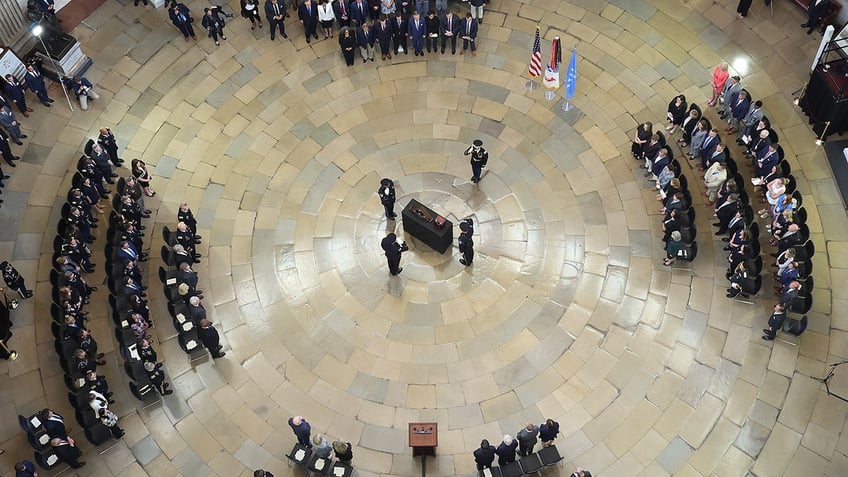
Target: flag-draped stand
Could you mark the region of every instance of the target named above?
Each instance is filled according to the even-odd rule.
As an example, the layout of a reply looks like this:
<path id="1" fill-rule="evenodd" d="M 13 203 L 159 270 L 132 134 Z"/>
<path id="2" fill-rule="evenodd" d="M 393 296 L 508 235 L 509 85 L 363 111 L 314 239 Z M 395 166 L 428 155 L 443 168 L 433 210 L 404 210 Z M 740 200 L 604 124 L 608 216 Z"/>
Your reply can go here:
<path id="1" fill-rule="evenodd" d="M 531 91 L 535 90 L 538 85 L 533 79 L 542 75 L 542 60 L 540 38 L 540 27 L 537 25 L 535 36 L 528 72 L 528 73 L 531 78 L 526 84 L 527 89 Z"/>
<path id="2" fill-rule="evenodd" d="M 574 96 L 576 85 L 576 68 L 577 58 L 576 47 L 572 49 L 572 53 L 567 70 L 565 84 L 565 100 L 562 106 L 563 111 L 569 111 L 572 109 L 572 105 L 569 100 Z"/>
<path id="3" fill-rule="evenodd" d="M 543 79 L 543 84 L 549 90 L 545 93 L 545 97 L 549 102 L 555 99 L 556 95 L 555 91 L 560 87 L 559 74 L 559 65 L 561 62 L 561 52 L 560 39 L 557 35 L 554 39 L 552 43 L 551 58 L 550 62 L 546 67 L 545 73 Z"/>

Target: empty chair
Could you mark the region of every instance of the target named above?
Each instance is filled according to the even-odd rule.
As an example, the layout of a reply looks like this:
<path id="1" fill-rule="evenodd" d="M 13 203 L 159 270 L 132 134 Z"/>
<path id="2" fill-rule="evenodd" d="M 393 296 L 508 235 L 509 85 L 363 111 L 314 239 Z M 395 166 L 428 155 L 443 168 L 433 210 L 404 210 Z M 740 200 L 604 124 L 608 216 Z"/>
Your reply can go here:
<path id="1" fill-rule="evenodd" d="M 755 221 L 748 226 L 749 237 L 749 241 L 758 241 L 760 235 L 759 224 Z"/>
<path id="2" fill-rule="evenodd" d="M 71 205 L 67 202 L 62 206 L 61 211 L 61 217 L 65 219 L 67 219 L 69 216 L 71 212 Z"/>
<path id="3" fill-rule="evenodd" d="M 796 245 L 795 248 L 796 255 L 795 256 L 795 260 L 799 262 L 805 262 L 811 259 L 815 253 L 815 249 L 814 242 L 809 240 L 802 245 Z"/>
<path id="4" fill-rule="evenodd" d="M 20 427 L 28 434 L 34 434 L 44 430 L 43 424 L 38 414 L 37 413 L 27 417 L 22 415 L 18 415 L 18 419 Z"/>
<path id="5" fill-rule="evenodd" d="M 538 453 L 539 456 L 544 466 L 562 465 L 564 457 L 560 455 L 556 446 L 552 445 L 547 447 L 543 447 Z"/>
<path id="6" fill-rule="evenodd" d="M 791 173 L 791 166 L 788 161 L 784 160 L 779 162 L 778 167 L 781 172 L 781 176 L 785 177 L 789 177 Z"/>
<path id="7" fill-rule="evenodd" d="M 34 460 L 38 466 L 45 470 L 50 470 L 56 467 L 60 462 L 59 458 L 56 455 L 51 448 L 41 452 L 36 451 L 34 454 Z"/>
<path id="8" fill-rule="evenodd" d="M 725 161 L 725 165 L 727 172 L 727 177 L 734 177 L 738 172 L 738 167 L 735 161 L 729 158 Z"/>
<path id="9" fill-rule="evenodd" d="M 134 397 L 140 401 L 147 401 L 158 396 L 153 386 L 149 384 L 138 384 L 134 382 L 130 382 L 129 386 L 131 393 Z"/>
<path id="10" fill-rule="evenodd" d="M 488 469 L 487 469 L 489 473 L 493 477 L 502 477 L 502 473 L 500 467 L 495 466 Z M 486 477 L 486 474 L 482 471 L 478 471 L 478 477 Z"/>
<path id="11" fill-rule="evenodd" d="M 749 275 L 758 275 L 762 272 L 763 261 L 761 256 L 756 255 L 746 261 L 746 267 Z"/>
<path id="12" fill-rule="evenodd" d="M 85 428 L 93 427 L 96 425 L 100 425 L 100 421 L 96 416 L 93 410 L 89 407 L 88 409 L 78 410 L 74 413 L 78 423 Z"/>
<path id="13" fill-rule="evenodd" d="M 351 477 L 353 471 L 353 467 L 347 464 L 340 462 L 335 462 L 332 467 L 330 475 L 334 476 L 343 477 Z"/>
<path id="14" fill-rule="evenodd" d="M 690 244 L 696 240 L 697 235 L 697 231 L 696 226 L 692 225 L 688 227 L 683 227 L 680 229 L 681 237 L 681 241 L 686 244 Z"/>
<path id="15" fill-rule="evenodd" d="M 27 433 L 27 439 L 30 445 L 34 450 L 42 452 L 50 448 L 50 437 L 45 430 L 42 429 L 41 431 L 31 434 Z"/>
<path id="16" fill-rule="evenodd" d="M 688 180 L 685 174 L 678 174 L 677 177 L 680 183 L 680 190 L 688 190 Z"/>
<path id="17" fill-rule="evenodd" d="M 296 442 L 290 453 L 286 455 L 290 462 L 296 463 L 305 466 L 312 454 L 312 450 L 304 446 Z"/>
<path id="18" fill-rule="evenodd" d="M 784 320 L 783 331 L 791 334 L 795 336 L 800 336 L 806 329 L 808 325 L 808 319 L 807 315 L 803 315 L 800 319 L 796 319 L 788 317 Z"/>
<path id="19" fill-rule="evenodd" d="M 675 177 L 677 177 L 681 176 L 681 166 L 678 160 L 675 159 L 670 161 L 669 166 L 670 170 L 673 172 Z M 681 190 L 685 189 L 681 187 Z"/>
<path id="20" fill-rule="evenodd" d="M 69 391 L 75 392 L 81 389 L 85 384 L 85 379 L 82 377 L 74 377 L 66 373 L 63 378 L 65 384 Z"/>
<path id="21" fill-rule="evenodd" d="M 522 457 L 518 461 L 524 475 L 532 474 L 536 473 L 541 472 L 544 466 L 538 454 L 533 453 L 529 455 Z"/>
<path id="22" fill-rule="evenodd" d="M 797 224 L 805 224 L 807 220 L 807 211 L 804 207 L 800 207 L 795 210 L 793 217 L 793 222 Z"/>
<path id="23" fill-rule="evenodd" d="M 160 253 L 162 259 L 165 263 L 170 265 L 171 264 L 170 257 L 170 252 L 168 248 L 168 247 L 163 245 L 161 248 Z"/>
<path id="24" fill-rule="evenodd" d="M 199 352 L 203 352 L 204 348 L 202 342 L 198 338 L 195 329 L 187 332 L 181 333 L 178 336 L 178 343 L 181 349 L 186 353 L 191 355 Z"/>
<path id="25" fill-rule="evenodd" d="M 71 405 L 77 410 L 83 410 L 89 408 L 89 403 L 88 399 L 89 391 L 88 389 L 82 389 L 76 392 L 68 392 L 68 399 Z"/>
<path id="26" fill-rule="evenodd" d="M 166 270 L 162 267 L 160 266 L 158 270 L 158 274 L 159 278 L 163 285 L 164 285 L 167 279 L 167 274 Z"/>
<path id="27" fill-rule="evenodd" d="M 111 431 L 104 425 L 98 422 L 98 424 L 92 427 L 86 427 L 84 430 L 85 435 L 89 442 L 95 446 L 99 446 L 113 439 Z"/>
<path id="28" fill-rule="evenodd" d="M 520 465 L 518 461 L 514 461 L 509 464 L 505 466 L 501 466 L 501 472 L 503 477 L 522 477 L 524 474 Z"/>
<path id="29" fill-rule="evenodd" d="M 737 294 L 735 298 L 741 297 L 745 298 L 749 298 L 750 296 L 755 295 L 759 292 L 762 286 L 762 278 L 760 274 L 752 278 L 751 276 L 740 281 L 741 288 L 741 292 Z"/>
<path id="30" fill-rule="evenodd" d="M 787 311 L 794 313 L 803 315 L 809 312 L 812 307 L 813 303 L 813 299 L 811 293 L 803 297 L 800 296 L 789 306 Z"/>
<path id="31" fill-rule="evenodd" d="M 169 228 L 170 227 L 164 226 L 162 228 L 162 237 L 166 245 L 172 245 L 171 239 L 172 237 L 172 233 Z"/>

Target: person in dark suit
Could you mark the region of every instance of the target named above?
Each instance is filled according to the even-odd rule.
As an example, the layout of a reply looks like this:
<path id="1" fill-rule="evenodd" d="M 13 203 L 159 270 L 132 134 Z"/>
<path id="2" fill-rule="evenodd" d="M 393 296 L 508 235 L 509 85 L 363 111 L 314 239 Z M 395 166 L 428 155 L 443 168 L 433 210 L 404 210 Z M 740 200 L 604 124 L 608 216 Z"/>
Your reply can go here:
<path id="1" fill-rule="evenodd" d="M 465 150 L 464 155 L 471 155 L 470 162 L 472 173 L 471 182 L 476 183 L 480 181 L 481 179 L 482 168 L 487 165 L 488 157 L 488 152 L 482 147 L 483 143 L 480 139 L 475 139 L 472 144 Z"/>
<path id="2" fill-rule="evenodd" d="M 192 270 L 188 262 L 184 262 L 179 265 L 179 270 L 177 273 L 177 282 L 186 284 L 192 289 L 196 289 L 198 282 L 198 276 L 196 272 Z"/>
<path id="3" fill-rule="evenodd" d="M 700 163 L 698 166 L 698 170 L 704 172 L 707 168 L 706 163 L 712 155 L 717 145 L 721 142 L 718 136 L 719 132 L 717 128 L 713 128 L 708 134 L 700 148 Z"/>
<path id="4" fill-rule="evenodd" d="M 408 54 L 407 45 L 407 32 L 408 28 L 407 19 L 403 17 L 401 10 L 397 10 L 394 17 L 390 22 L 392 30 L 393 45 L 393 50 L 395 55 L 402 51 L 405 55 Z"/>
<path id="5" fill-rule="evenodd" d="M 67 438 L 68 431 L 65 424 L 63 417 L 49 409 L 45 408 L 40 412 L 39 416 L 49 437 L 54 438 Z"/>
<path id="6" fill-rule="evenodd" d="M 764 334 L 761 339 L 768 341 L 774 340 L 778 330 L 782 328 L 785 318 L 786 318 L 785 309 L 781 304 L 776 304 L 772 315 L 768 318 L 768 327 L 762 330 Z"/>
<path id="7" fill-rule="evenodd" d="M 539 426 L 539 438 L 545 448 L 553 444 L 553 442 L 556 438 L 559 433 L 559 424 L 552 419 L 547 419 L 544 423 Z"/>
<path id="8" fill-rule="evenodd" d="M 75 469 L 83 467 L 86 463 L 85 461 L 81 461 L 77 460 L 81 457 L 82 452 L 79 448 L 75 446 L 75 442 L 72 438 L 68 437 L 64 439 L 56 437 L 56 438 L 51 439 L 50 443 L 56 456 L 63 462 Z"/>
<path id="9" fill-rule="evenodd" d="M 317 34 L 318 16 L 318 12 L 317 5 L 314 5 L 311 0 L 305 0 L 298 6 L 298 16 L 300 23 L 304 26 L 304 30 L 307 44 L 311 41 L 310 37 L 311 37 L 317 40 L 319 38 Z"/>
<path id="10" fill-rule="evenodd" d="M 396 234 L 390 233 L 381 241 L 381 246 L 385 253 L 387 260 L 390 273 L 393 276 L 397 275 L 403 271 L 403 267 L 399 267 L 402 252 L 409 250 L 405 242 L 398 243 Z"/>
<path id="11" fill-rule="evenodd" d="M 288 37 L 285 31 L 285 26 L 284 21 L 287 15 L 285 0 L 266 0 L 265 5 L 265 13 L 269 24 L 272 42 L 275 38 L 275 30 L 279 29 L 281 37 L 288 39 Z"/>
<path id="12" fill-rule="evenodd" d="M 518 442 L 512 438 L 509 434 L 505 434 L 502 442 L 495 451 L 498 457 L 498 465 L 502 467 L 508 465 L 516 460 L 516 451 L 518 446 Z"/>
<path id="13" fill-rule="evenodd" d="M 731 134 L 739 131 L 744 123 L 744 120 L 748 113 L 750 106 L 750 98 L 745 90 L 741 90 L 731 96 L 730 115 L 729 124 L 725 131 L 726 132 Z"/>
<path id="14" fill-rule="evenodd" d="M 340 440 L 335 440 L 332 445 L 335 456 L 337 460 L 343 463 L 349 464 L 353 457 L 352 451 L 352 447 L 350 443 Z"/>
<path id="15" fill-rule="evenodd" d="M 718 162 L 724 164 L 726 161 L 726 156 L 725 145 L 722 143 L 717 143 L 713 151 L 704 163 L 705 164 L 707 171 L 714 163 Z"/>
<path id="16" fill-rule="evenodd" d="M 378 21 L 374 23 L 372 30 L 373 30 L 375 38 L 375 42 L 380 45 L 381 55 L 381 60 L 391 59 L 391 46 L 392 30 L 387 20 L 386 16 L 381 14 Z"/>
<path id="17" fill-rule="evenodd" d="M 738 194 L 733 193 L 729 195 L 727 200 L 718 207 L 717 207 L 715 212 L 718 222 L 713 224 L 715 226 L 719 228 L 715 235 L 723 235 L 727 233 L 728 227 L 731 220 L 737 213 L 739 209 Z"/>
<path id="18" fill-rule="evenodd" d="M 19 122 L 10 108 L 6 105 L 0 107 L 0 124 L 9 133 L 12 140 L 14 142 L 18 145 L 23 145 L 21 138 L 25 138 L 28 136 L 22 133 Z"/>
<path id="19" fill-rule="evenodd" d="M 165 382 L 165 377 L 164 373 L 161 369 L 161 364 L 148 361 L 143 363 L 143 366 L 151 382 L 160 394 L 164 396 L 173 394 L 173 390 L 167 388 L 171 385 Z"/>
<path id="20" fill-rule="evenodd" d="M 118 148 L 116 138 L 110 129 L 106 127 L 101 127 L 99 131 L 100 133 L 96 142 L 105 150 L 113 164 L 118 165 L 122 164 L 125 161 L 118 156 Z"/>
<path id="21" fill-rule="evenodd" d="M 368 23 L 363 23 L 356 33 L 356 38 L 364 64 L 367 60 L 374 61 L 374 51 L 375 37 L 371 28 Z"/>
<path id="22" fill-rule="evenodd" d="M 301 416 L 295 416 L 288 419 L 288 424 L 292 429 L 300 444 L 308 448 L 313 447 L 310 439 L 311 427 L 309 423 Z"/>
<path id="23" fill-rule="evenodd" d="M 204 307 L 202 306 L 200 298 L 196 296 L 190 298 L 189 303 L 188 311 L 189 315 L 194 322 L 198 323 L 206 319 L 206 312 Z"/>
<path id="24" fill-rule="evenodd" d="M 768 174 L 780 161 L 779 153 L 777 151 L 777 144 L 769 143 L 767 147 L 762 150 L 760 156 L 758 156 L 753 172 L 758 177 L 762 177 Z"/>
<path id="25" fill-rule="evenodd" d="M 479 448 L 473 452 L 474 457 L 478 472 L 479 471 L 491 468 L 495 458 L 496 453 L 496 449 L 489 444 L 488 440 L 483 439 Z"/>
<path id="26" fill-rule="evenodd" d="M 460 19 L 456 17 L 451 10 L 447 10 L 446 14 L 442 18 L 440 22 L 441 34 L 441 53 L 445 54 L 447 42 L 450 41 L 452 54 L 456 54 L 456 40 L 461 31 Z"/>
<path id="27" fill-rule="evenodd" d="M 251 22 L 251 31 L 257 27 L 262 28 L 261 16 L 259 10 L 258 0 L 240 0 L 241 12 L 241 16 L 247 19 Z"/>
<path id="28" fill-rule="evenodd" d="M 197 222 L 192 212 L 187 203 L 181 203 L 179 210 L 177 214 L 177 221 L 185 223 L 188 229 L 191 233 L 195 234 L 194 236 L 196 243 L 200 243 L 201 236 L 197 235 Z"/>
<path id="29" fill-rule="evenodd" d="M 427 34 L 425 21 L 420 16 L 419 12 L 415 11 L 412 18 L 408 21 L 407 30 L 407 35 L 412 41 L 412 46 L 416 56 L 424 56 L 424 52 L 423 52 L 426 35 Z"/>
<path id="30" fill-rule="evenodd" d="M 221 351 L 223 347 L 220 343 L 220 337 L 217 331 L 207 319 L 203 319 L 199 321 L 198 335 L 201 341 L 211 354 L 212 358 L 216 359 L 225 356 L 225 352 Z"/>
<path id="31" fill-rule="evenodd" d="M 807 35 L 811 34 L 821 21 L 823 17 L 827 12 L 831 0 L 809 0 L 808 21 L 800 26 L 808 28 Z"/>
<path id="32" fill-rule="evenodd" d="M 378 190 L 378 195 L 384 208 L 387 219 L 392 220 L 396 219 L 396 214 L 394 212 L 394 207 L 396 198 L 395 193 L 395 189 L 393 181 L 387 178 L 381 180 L 380 188 Z"/>
<path id="33" fill-rule="evenodd" d="M 15 468 L 14 468 L 16 472 L 15 477 L 38 477 L 38 473 L 34 463 L 28 460 L 24 460 L 15 464 Z"/>
<path id="34" fill-rule="evenodd" d="M 29 108 L 26 103 L 23 85 L 11 74 L 7 74 L 5 78 L 6 82 L 4 85 L 4 90 L 7 96 L 19 109 L 25 117 L 29 117 L 28 113 L 33 111 L 33 109 Z"/>
<path id="35" fill-rule="evenodd" d="M 426 34 L 425 44 L 428 53 L 433 52 L 438 52 L 438 43 L 439 35 L 441 30 L 440 19 L 434 10 L 428 10 L 427 16 L 424 20 L 426 26 L 427 36 Z"/>
<path id="36" fill-rule="evenodd" d="M 208 36 L 214 40 L 216 45 L 220 45 L 218 37 L 226 41 L 226 37 L 223 32 L 223 28 L 225 25 L 225 21 L 221 14 L 221 9 L 218 5 L 213 7 L 204 9 L 204 15 L 202 21 L 202 25 L 208 32 Z"/>
<path id="37" fill-rule="evenodd" d="M 473 234 L 473 220 L 469 218 L 461 222 L 459 225 L 461 233 L 458 238 L 458 244 L 459 250 L 462 255 L 460 259 L 460 263 L 466 266 L 472 265 L 474 256 L 474 245 L 472 236 Z"/>
<path id="38" fill-rule="evenodd" d="M 369 8 L 367 2 L 364 0 L 353 0 L 350 5 L 351 11 L 350 15 L 352 22 L 351 26 L 357 28 L 361 27 L 361 26 L 366 24 L 368 17 L 368 10 Z"/>
<path id="39" fill-rule="evenodd" d="M 174 25 L 183 35 L 186 42 L 188 42 L 189 36 L 196 40 L 197 40 L 192 24 L 193 19 L 191 18 L 189 9 L 184 3 L 174 3 L 169 10 L 169 17 Z"/>
<path id="40" fill-rule="evenodd" d="M 801 287 L 800 282 L 796 281 L 792 281 L 788 286 L 781 294 L 779 298 L 779 303 L 785 310 L 790 308 L 795 302 L 798 298 Z"/>
<path id="41" fill-rule="evenodd" d="M 340 28 L 349 27 L 351 23 L 351 6 L 349 0 L 336 0 L 332 2 L 332 6 L 337 20 L 339 22 Z"/>
<path id="42" fill-rule="evenodd" d="M 49 98 L 43 75 L 35 65 L 29 64 L 27 67 L 27 72 L 24 77 L 24 80 L 28 87 L 36 94 L 38 98 L 45 106 L 50 107 L 54 100 Z"/>
<path id="43" fill-rule="evenodd" d="M 4 281 L 10 289 L 18 293 L 25 299 L 33 296 L 33 292 L 26 287 L 24 278 L 20 274 L 14 267 L 12 264 L 7 261 L 2 261 L 0 264 L 0 272 L 2 272 Z"/>
<path id="44" fill-rule="evenodd" d="M 476 41 L 478 30 L 478 21 L 472 17 L 471 13 L 467 13 L 465 19 L 461 25 L 461 33 L 463 40 L 463 47 L 459 54 L 463 55 L 470 48 L 472 56 L 476 56 L 477 52 Z"/>
<path id="45" fill-rule="evenodd" d="M 21 158 L 19 156 L 15 156 L 12 152 L 9 143 L 9 138 L 7 134 L 4 130 L 0 129 L 0 153 L 8 165 L 12 167 L 16 167 L 14 160 L 18 160 Z M 9 177 L 3 177 L 4 179 Z"/>
<path id="46" fill-rule="evenodd" d="M 369 16 L 372 22 L 376 21 L 379 17 L 381 10 L 382 0 L 367 0 L 368 7 L 369 11 Z"/>

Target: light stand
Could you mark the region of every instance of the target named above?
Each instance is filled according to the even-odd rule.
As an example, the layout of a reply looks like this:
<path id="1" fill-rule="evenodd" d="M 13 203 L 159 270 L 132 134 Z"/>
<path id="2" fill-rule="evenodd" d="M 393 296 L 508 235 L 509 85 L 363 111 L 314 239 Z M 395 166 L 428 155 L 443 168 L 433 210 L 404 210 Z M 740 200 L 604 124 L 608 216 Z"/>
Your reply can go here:
<path id="1" fill-rule="evenodd" d="M 44 42 L 42 35 L 44 30 L 41 25 L 35 25 L 31 31 L 34 36 L 38 38 L 44 49 L 45 54 L 52 64 L 57 73 L 59 83 L 63 91 L 71 111 L 73 112 L 74 110 L 61 74 L 61 68 L 59 65 L 51 55 Z"/>
<path id="2" fill-rule="evenodd" d="M 838 395 L 831 392 L 829 386 L 829 380 L 834 376 L 836 367 L 848 363 L 848 359 L 834 364 L 831 364 L 829 373 L 823 378 L 811 378 L 824 384 L 828 395 L 835 397 L 848 403 L 848 399 Z"/>
<path id="3" fill-rule="evenodd" d="M 825 126 L 823 130 L 821 135 L 815 140 L 815 144 L 819 146 L 821 146 L 823 143 L 825 139 L 827 132 L 828 129 L 831 123 L 830 121 L 826 121 Z"/>

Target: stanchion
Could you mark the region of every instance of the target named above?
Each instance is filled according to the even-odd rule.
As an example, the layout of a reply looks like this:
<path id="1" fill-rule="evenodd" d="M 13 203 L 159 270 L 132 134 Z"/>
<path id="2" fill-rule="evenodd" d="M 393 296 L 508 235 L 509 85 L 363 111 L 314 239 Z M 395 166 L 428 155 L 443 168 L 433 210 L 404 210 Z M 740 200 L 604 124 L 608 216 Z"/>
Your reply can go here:
<path id="1" fill-rule="evenodd" d="M 571 111 L 569 110 L 573 109 L 573 105 L 567 100 L 565 100 L 562 105 L 562 110 L 566 112 Z"/>
<path id="2" fill-rule="evenodd" d="M 533 91 L 537 89 L 539 84 L 531 80 L 526 83 L 526 89 L 529 91 Z"/>
<path id="3" fill-rule="evenodd" d="M 556 94 L 555 91 L 549 90 L 547 90 L 544 96 L 547 101 L 552 101 L 556 98 Z"/>

